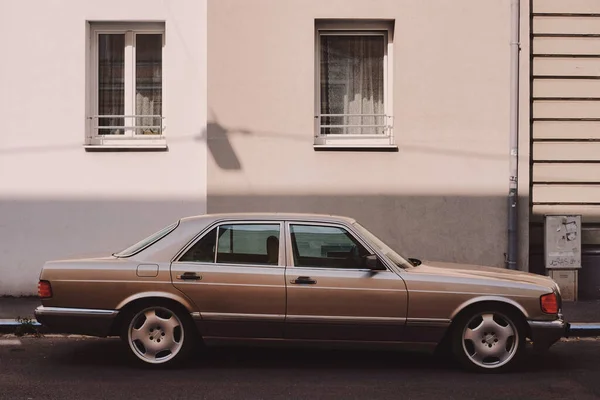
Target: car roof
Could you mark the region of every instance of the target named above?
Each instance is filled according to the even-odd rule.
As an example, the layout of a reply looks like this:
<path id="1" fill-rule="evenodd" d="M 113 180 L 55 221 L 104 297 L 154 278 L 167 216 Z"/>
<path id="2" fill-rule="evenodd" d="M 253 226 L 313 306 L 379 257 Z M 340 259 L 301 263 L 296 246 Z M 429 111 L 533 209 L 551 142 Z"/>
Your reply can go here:
<path id="1" fill-rule="evenodd" d="M 231 220 L 275 220 L 298 221 L 327 222 L 337 223 L 341 222 L 351 224 L 356 221 L 349 217 L 323 214 L 303 213 L 292 213 L 270 212 L 259 213 L 257 212 L 249 212 L 247 213 L 222 213 L 208 214 L 184 217 L 179 220 L 183 223 L 210 225 L 215 222 Z"/>

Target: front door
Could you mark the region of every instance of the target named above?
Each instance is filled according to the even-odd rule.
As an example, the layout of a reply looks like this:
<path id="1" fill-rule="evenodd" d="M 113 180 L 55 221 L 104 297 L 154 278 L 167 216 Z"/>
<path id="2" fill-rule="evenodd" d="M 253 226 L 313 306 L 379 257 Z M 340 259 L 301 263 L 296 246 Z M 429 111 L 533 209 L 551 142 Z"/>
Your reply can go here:
<path id="1" fill-rule="evenodd" d="M 206 338 L 216 337 L 223 338 L 282 338 L 286 298 L 284 275 L 285 267 L 284 246 L 279 243 L 284 224 L 279 222 L 226 222 L 214 227 L 193 244 L 171 267 L 172 280 L 175 286 L 192 299 L 200 311 L 200 317 L 197 321 L 202 335 Z"/>
<path id="2" fill-rule="evenodd" d="M 367 268 L 365 257 L 372 253 L 361 240 L 345 227 L 339 225 L 299 223 L 289 222 L 288 227 L 288 245 L 291 249 L 291 255 L 286 273 L 287 297 L 287 309 L 285 337 L 289 339 L 370 341 L 401 341 L 403 329 L 406 323 L 407 301 L 407 291 L 404 281 L 394 272 L 390 270 L 374 271 Z"/>

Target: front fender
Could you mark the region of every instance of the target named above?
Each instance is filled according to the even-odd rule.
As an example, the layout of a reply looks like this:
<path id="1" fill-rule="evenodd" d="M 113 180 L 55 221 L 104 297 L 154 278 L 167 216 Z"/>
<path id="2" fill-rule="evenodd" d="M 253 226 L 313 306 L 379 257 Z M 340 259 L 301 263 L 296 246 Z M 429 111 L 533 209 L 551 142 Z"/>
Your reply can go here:
<path id="1" fill-rule="evenodd" d="M 450 317 L 451 320 L 454 320 L 457 315 L 463 310 L 468 307 L 475 304 L 485 302 L 490 302 L 503 303 L 512 306 L 516 308 L 523 314 L 525 318 L 529 318 L 529 315 L 525 308 L 517 302 L 512 299 L 504 297 L 498 296 L 477 296 L 466 301 L 460 304 L 452 313 Z"/>

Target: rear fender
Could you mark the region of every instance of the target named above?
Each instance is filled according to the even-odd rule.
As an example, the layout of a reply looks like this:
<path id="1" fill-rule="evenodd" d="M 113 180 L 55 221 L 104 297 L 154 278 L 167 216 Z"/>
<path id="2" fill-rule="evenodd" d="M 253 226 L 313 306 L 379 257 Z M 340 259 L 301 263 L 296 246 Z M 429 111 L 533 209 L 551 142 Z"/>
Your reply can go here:
<path id="1" fill-rule="evenodd" d="M 117 310 L 120 310 L 132 302 L 135 301 L 147 298 L 163 298 L 175 301 L 179 303 L 187 309 L 191 313 L 198 311 L 192 302 L 188 299 L 182 295 L 178 295 L 173 293 L 158 291 L 150 291 L 148 292 L 143 292 L 137 293 L 128 297 L 120 302 L 117 307 Z"/>

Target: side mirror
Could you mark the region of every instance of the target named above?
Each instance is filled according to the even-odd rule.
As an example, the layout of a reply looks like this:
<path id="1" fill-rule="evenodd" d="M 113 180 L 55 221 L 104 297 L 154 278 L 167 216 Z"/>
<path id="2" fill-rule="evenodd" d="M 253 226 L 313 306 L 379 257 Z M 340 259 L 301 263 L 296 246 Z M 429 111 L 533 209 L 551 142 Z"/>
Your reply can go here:
<path id="1" fill-rule="evenodd" d="M 384 265 L 380 262 L 376 255 L 373 254 L 365 256 L 365 262 L 366 266 L 368 269 L 377 271 L 378 270 L 384 270 L 386 269 Z"/>

